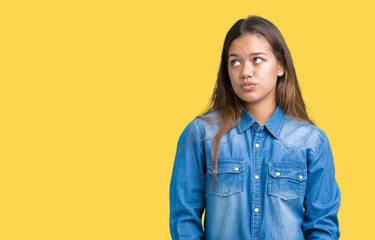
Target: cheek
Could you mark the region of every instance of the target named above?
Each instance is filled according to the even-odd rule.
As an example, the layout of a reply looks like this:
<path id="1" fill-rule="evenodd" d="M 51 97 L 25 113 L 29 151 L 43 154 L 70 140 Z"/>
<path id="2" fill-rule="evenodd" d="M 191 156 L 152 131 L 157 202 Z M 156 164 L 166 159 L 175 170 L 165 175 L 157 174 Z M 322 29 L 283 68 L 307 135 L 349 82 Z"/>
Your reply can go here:
<path id="1" fill-rule="evenodd" d="M 233 85 L 235 77 L 234 76 L 233 72 L 228 72 L 228 74 L 231 84 Z"/>
<path id="2" fill-rule="evenodd" d="M 278 73 L 277 69 L 273 68 L 270 68 L 259 71 L 256 73 L 254 73 L 255 76 L 262 80 L 267 82 L 271 82 L 276 81 L 278 76 L 277 73 Z"/>
<path id="3" fill-rule="evenodd" d="M 229 76 L 230 80 L 230 83 L 233 89 L 235 89 L 235 85 L 236 86 L 232 80 L 231 76 L 230 78 Z"/>

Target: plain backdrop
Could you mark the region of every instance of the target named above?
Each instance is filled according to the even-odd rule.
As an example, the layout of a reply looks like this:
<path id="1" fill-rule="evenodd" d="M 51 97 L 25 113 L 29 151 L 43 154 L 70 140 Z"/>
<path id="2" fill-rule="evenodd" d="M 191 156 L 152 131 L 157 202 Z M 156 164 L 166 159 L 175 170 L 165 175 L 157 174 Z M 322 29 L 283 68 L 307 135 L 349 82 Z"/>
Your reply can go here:
<path id="1" fill-rule="evenodd" d="M 374 69 L 375 43 L 374 30 L 375 17 L 373 1 L 278 1 L 197 1 L 111 1 L 3 1 L 0 5 L 0 198 L 0 239 L 169 239 L 169 186 L 178 138 L 186 125 L 205 109 L 212 93 L 217 74 L 225 34 L 238 19 L 258 15 L 272 21 L 283 34 L 292 54 L 303 95 L 310 115 L 327 134 L 332 148 L 336 169 L 336 177 L 342 193 L 342 202 L 339 217 L 342 239 L 369 239 L 373 232 L 373 191 L 375 162 L 374 155 Z"/>

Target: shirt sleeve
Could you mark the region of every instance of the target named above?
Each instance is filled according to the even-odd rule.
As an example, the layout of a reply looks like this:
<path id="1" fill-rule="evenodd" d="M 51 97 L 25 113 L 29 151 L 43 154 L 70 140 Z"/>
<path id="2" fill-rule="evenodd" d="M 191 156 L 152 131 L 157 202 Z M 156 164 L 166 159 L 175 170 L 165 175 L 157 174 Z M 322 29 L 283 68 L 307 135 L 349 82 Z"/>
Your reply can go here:
<path id="1" fill-rule="evenodd" d="M 335 178 L 335 174 L 334 163 L 331 148 L 326 135 L 322 130 L 314 147 L 308 156 L 308 175 L 304 205 L 305 209 L 302 227 L 306 239 L 311 240 L 313 239 L 328 240 L 338 239 L 340 235 L 339 226 L 337 215 L 340 205 L 341 194 Z"/>
<path id="2" fill-rule="evenodd" d="M 189 240 L 204 239 L 204 234 L 202 224 L 202 216 L 205 206 L 204 198 L 205 190 L 205 181 L 204 177 L 205 169 L 205 160 L 203 135 L 203 131 L 199 122 L 196 118 L 183 131 L 178 141 L 177 148 L 170 186 L 170 231 L 173 240 Z"/>

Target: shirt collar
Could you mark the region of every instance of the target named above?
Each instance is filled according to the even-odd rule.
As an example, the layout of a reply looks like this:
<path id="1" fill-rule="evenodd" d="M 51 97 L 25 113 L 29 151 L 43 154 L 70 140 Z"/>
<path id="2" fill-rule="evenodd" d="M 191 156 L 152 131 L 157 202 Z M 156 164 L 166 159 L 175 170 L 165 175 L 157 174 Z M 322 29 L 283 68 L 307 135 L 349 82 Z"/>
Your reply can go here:
<path id="1" fill-rule="evenodd" d="M 263 125 L 268 129 L 268 130 L 275 138 L 279 138 L 280 133 L 285 120 L 286 116 L 282 109 L 281 109 L 279 105 L 278 105 L 270 119 Z M 256 121 L 247 111 L 243 106 L 243 113 L 240 122 L 237 127 L 238 132 L 241 133 L 245 131 L 255 123 L 256 123 Z"/>

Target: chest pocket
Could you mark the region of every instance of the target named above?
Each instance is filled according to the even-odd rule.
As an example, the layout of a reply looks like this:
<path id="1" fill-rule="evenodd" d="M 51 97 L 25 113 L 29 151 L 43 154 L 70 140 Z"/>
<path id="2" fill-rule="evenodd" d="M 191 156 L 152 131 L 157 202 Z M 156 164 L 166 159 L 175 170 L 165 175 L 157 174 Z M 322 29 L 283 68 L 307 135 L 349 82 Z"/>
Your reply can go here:
<path id="1" fill-rule="evenodd" d="M 207 163 L 207 169 L 206 190 L 206 194 L 210 195 L 223 196 L 229 196 L 236 193 L 243 191 L 244 185 L 244 179 L 245 161 L 229 160 L 220 160 L 219 158 L 218 164 L 216 186 L 212 189 L 214 181 L 214 165 L 210 162 Z"/>
<path id="2" fill-rule="evenodd" d="M 269 163 L 269 174 L 267 187 L 268 189 L 268 194 L 278 197 L 285 200 L 300 198 L 302 197 L 305 188 L 307 176 L 307 169 L 302 167 L 293 165 L 285 164 L 275 164 Z"/>

